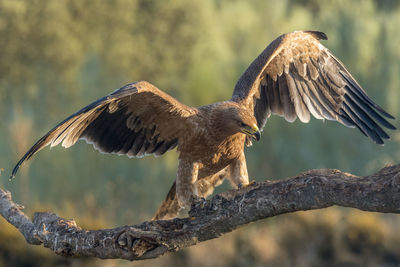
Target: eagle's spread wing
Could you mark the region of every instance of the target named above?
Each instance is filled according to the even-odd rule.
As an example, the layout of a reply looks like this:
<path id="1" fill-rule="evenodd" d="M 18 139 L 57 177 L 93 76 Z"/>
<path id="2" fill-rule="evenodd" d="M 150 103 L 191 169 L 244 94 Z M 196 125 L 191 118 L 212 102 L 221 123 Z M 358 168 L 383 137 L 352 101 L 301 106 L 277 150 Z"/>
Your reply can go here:
<path id="1" fill-rule="evenodd" d="M 386 112 L 369 98 L 365 92 L 346 69 L 343 64 L 326 48 L 317 40 L 322 39 L 327 40 L 325 33 L 312 31 L 299 31 L 282 35 L 275 40 L 258 56 L 241 77 L 235 87 L 232 99 L 245 105 L 249 108 L 253 109 L 259 128 L 264 127 L 267 119 L 271 114 L 276 114 L 284 117 L 287 121 L 292 122 L 298 117 L 303 122 L 308 123 L 311 114 L 318 119 L 336 120 L 348 127 L 357 127 L 365 135 L 369 137 L 378 144 L 383 144 L 383 139 L 390 138 L 382 129 L 380 125 L 390 129 L 396 128 L 383 117 L 393 119 L 395 118 Z"/>
<path id="2" fill-rule="evenodd" d="M 91 144 L 100 151 L 106 153 L 126 154 L 130 157 L 139 157 L 149 154 L 161 155 L 177 146 L 179 137 L 183 135 L 189 127 L 189 117 L 197 113 L 196 109 L 186 106 L 149 83 L 145 82 L 136 82 L 125 86 L 83 108 L 66 119 L 55 127 L 33 145 L 17 164 L 14 169 L 11 177 L 14 177 L 20 165 L 47 145 L 55 146 L 62 142 L 62 146 L 67 148 L 75 144 L 77 140 L 82 139 Z"/>

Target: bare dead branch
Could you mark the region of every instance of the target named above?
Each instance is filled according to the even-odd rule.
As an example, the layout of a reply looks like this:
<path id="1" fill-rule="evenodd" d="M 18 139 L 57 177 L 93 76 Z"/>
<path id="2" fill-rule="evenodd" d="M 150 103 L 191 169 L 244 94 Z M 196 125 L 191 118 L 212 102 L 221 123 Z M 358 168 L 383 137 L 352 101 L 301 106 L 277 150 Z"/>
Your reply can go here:
<path id="1" fill-rule="evenodd" d="M 197 203 L 191 207 L 188 218 L 145 222 L 138 225 L 117 227 L 113 229 L 91 230 L 86 230 L 79 228 L 73 220 L 67 220 L 50 213 L 35 213 L 33 223 L 21 210 L 21 206 L 12 202 L 10 193 L 0 189 L 0 212 L 2 216 L 22 233 L 28 243 L 38 245 L 42 244 L 58 254 L 66 256 L 91 256 L 101 258 L 118 258 L 130 260 L 138 260 L 155 258 L 167 252 L 172 252 L 211 239 L 216 238 L 241 226 L 257 220 L 295 211 L 325 208 L 333 205 L 356 208 L 362 210 L 389 213 L 400 213 L 400 164 L 385 168 L 373 175 L 364 177 L 359 177 L 336 170 L 325 169 L 308 171 L 295 177 L 277 181 L 268 181 L 257 183 L 239 190 L 233 190 L 215 196 L 209 200 Z"/>

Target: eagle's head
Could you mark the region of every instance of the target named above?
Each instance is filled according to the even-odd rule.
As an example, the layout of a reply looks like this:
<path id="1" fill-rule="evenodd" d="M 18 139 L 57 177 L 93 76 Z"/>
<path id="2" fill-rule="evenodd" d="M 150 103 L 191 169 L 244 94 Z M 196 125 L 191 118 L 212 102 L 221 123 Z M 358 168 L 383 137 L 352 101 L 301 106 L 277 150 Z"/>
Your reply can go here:
<path id="1" fill-rule="evenodd" d="M 261 134 L 259 129 L 257 125 L 257 122 L 253 114 L 244 109 L 239 109 L 237 113 L 237 115 L 234 119 L 234 120 L 236 124 L 236 128 L 238 131 L 243 133 L 251 138 L 255 139 L 256 141 L 260 141 Z"/>
<path id="2" fill-rule="evenodd" d="M 234 102 L 228 101 L 222 103 L 217 109 L 215 114 L 217 123 L 216 127 L 221 131 L 225 132 L 226 134 L 231 135 L 238 133 L 242 133 L 249 137 L 259 141 L 261 136 L 260 131 L 257 125 L 257 121 L 252 112 L 249 111 L 242 106 Z"/>

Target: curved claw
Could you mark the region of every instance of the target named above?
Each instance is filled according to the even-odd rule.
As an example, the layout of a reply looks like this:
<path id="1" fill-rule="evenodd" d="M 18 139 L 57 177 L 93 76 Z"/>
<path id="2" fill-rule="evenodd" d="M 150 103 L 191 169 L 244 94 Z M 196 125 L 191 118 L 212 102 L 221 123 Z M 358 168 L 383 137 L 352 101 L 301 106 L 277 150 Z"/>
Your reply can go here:
<path id="1" fill-rule="evenodd" d="M 198 202 L 202 203 L 206 201 L 206 199 L 204 197 L 194 196 L 193 195 L 192 200 L 195 204 L 196 203 Z"/>
<path id="2" fill-rule="evenodd" d="M 252 138 L 256 140 L 257 141 L 259 141 L 261 137 L 261 135 L 260 131 L 256 131 L 252 136 Z"/>
<path id="3" fill-rule="evenodd" d="M 254 180 L 251 181 L 251 182 L 245 185 L 244 186 L 241 182 L 238 186 L 238 189 L 246 188 L 248 187 L 257 185 L 257 182 Z"/>
<path id="4" fill-rule="evenodd" d="M 194 206 L 204 207 L 205 203 L 206 203 L 206 199 L 203 197 L 196 196 L 192 196 L 191 199 L 191 208 L 196 207 Z"/>

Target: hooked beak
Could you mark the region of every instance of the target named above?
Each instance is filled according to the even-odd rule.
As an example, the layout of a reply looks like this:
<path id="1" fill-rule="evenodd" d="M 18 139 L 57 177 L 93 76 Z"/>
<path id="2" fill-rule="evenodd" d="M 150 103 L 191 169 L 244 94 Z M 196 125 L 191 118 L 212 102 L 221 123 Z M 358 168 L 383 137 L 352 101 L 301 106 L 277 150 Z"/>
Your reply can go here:
<path id="1" fill-rule="evenodd" d="M 253 138 L 257 141 L 259 141 L 261 137 L 261 134 L 259 130 L 258 130 L 252 135 L 252 139 Z"/>
<path id="2" fill-rule="evenodd" d="M 256 140 L 257 141 L 259 141 L 261 137 L 261 134 L 259 128 L 258 129 L 257 125 L 253 125 L 250 129 L 246 128 L 248 129 L 243 129 L 242 132 L 246 134 L 248 136 Z"/>

